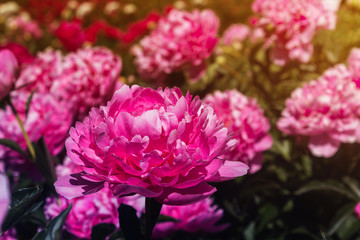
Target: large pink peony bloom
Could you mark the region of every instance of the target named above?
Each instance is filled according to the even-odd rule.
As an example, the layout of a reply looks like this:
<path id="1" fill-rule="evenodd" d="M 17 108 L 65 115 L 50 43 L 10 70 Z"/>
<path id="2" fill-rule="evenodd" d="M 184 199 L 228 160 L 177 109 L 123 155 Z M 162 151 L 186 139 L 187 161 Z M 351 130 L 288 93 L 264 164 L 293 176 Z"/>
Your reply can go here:
<path id="1" fill-rule="evenodd" d="M 202 104 L 201 100 L 188 94 L 184 97 L 179 88 L 159 90 L 125 85 L 115 93 L 112 99 L 105 107 L 93 108 L 83 123 L 77 122 L 76 126 L 70 130 L 70 137 L 66 142 L 68 156 L 75 164 L 83 166 L 83 172 L 60 179 L 55 184 L 58 192 L 68 198 L 74 198 L 98 190 L 105 185 L 112 190 L 114 194 L 122 196 L 135 193 L 157 199 L 160 203 L 171 204 L 188 204 L 206 198 L 217 190 L 206 182 L 228 180 L 246 174 L 248 167 L 243 162 L 229 161 L 218 157 L 224 154 L 237 143 L 231 139 L 227 128 L 220 124 L 212 108 Z"/>
<path id="2" fill-rule="evenodd" d="M 152 31 L 150 35 L 142 39 L 139 45 L 134 47 L 132 50 L 136 57 L 135 62 L 138 68 L 140 75 L 145 79 L 153 79 L 162 80 L 169 74 L 178 71 L 184 70 L 192 81 L 196 81 L 204 74 L 206 66 L 205 60 L 210 56 L 218 40 L 216 36 L 219 25 L 219 20 L 215 14 L 210 10 L 188 12 L 172 9 L 166 17 L 160 20 L 156 28 Z"/>
<path id="3" fill-rule="evenodd" d="M 201 201 L 191 205 L 180 206 L 176 206 L 164 205 L 161 210 L 161 214 L 173 218 L 178 221 L 161 222 L 156 224 L 153 233 L 153 238 L 164 238 L 177 231 L 183 231 L 195 233 L 212 233 L 219 232 L 223 230 L 229 226 L 229 224 L 216 225 L 217 222 L 222 218 L 223 214 L 223 210 L 218 208 L 215 204 L 212 207 L 213 200 L 208 198 Z"/>
<path id="4" fill-rule="evenodd" d="M 282 111 L 282 116 L 277 123 L 278 128 L 284 133 L 296 135 L 309 136 L 309 147 L 312 153 L 316 156 L 330 157 L 336 152 L 339 147 L 341 142 L 346 143 L 350 143 L 359 142 L 360 118 L 360 93 L 356 85 L 352 80 L 351 74 L 344 65 L 338 65 L 326 71 L 320 78 L 305 85 L 301 88 L 296 89 L 286 101 L 286 108 Z"/>
<path id="5" fill-rule="evenodd" d="M 282 65 L 286 64 L 289 60 L 297 60 L 301 62 L 308 62 L 312 55 L 313 50 L 312 39 L 319 29 L 328 29 L 333 30 L 336 25 L 336 13 L 340 4 L 340 0 L 255 0 L 252 6 L 253 11 L 261 15 L 261 17 L 258 22 L 257 27 L 263 29 L 267 34 L 265 46 L 275 45 L 271 53 L 271 57 L 275 64 Z"/>
<path id="6" fill-rule="evenodd" d="M 223 34 L 221 42 L 226 45 L 230 45 L 234 43 L 235 42 L 241 42 L 245 40 L 250 34 L 250 29 L 247 25 L 241 24 L 232 24 L 227 28 Z"/>
<path id="7" fill-rule="evenodd" d="M 9 94 L 10 91 L 15 82 L 15 73 L 17 69 L 18 65 L 17 61 L 14 55 L 10 50 L 4 49 L 5 50 L 0 50 L 0 101 Z"/>
<path id="8" fill-rule="evenodd" d="M 38 92 L 50 92 L 58 98 L 58 99 L 71 102 L 75 111 L 79 111 L 80 114 L 86 114 L 89 109 L 94 106 L 98 106 L 106 102 L 113 94 L 122 65 L 121 59 L 109 50 L 104 48 L 97 47 L 97 48 L 82 49 L 62 57 L 60 52 L 49 50 L 43 53 L 40 53 L 34 63 L 23 70 L 17 83 L 18 86 L 29 84 L 27 89 L 31 90 L 36 87 Z"/>
<path id="9" fill-rule="evenodd" d="M 27 116 L 26 115 L 26 103 L 30 94 L 23 91 L 16 91 L 12 93 L 12 102 L 20 117 L 24 125 L 25 130 L 29 136 L 31 141 L 37 141 L 43 136 L 51 154 L 56 155 L 63 149 L 66 137 L 68 136 L 68 131 L 72 122 L 72 115 L 68 104 L 64 102 L 61 102 L 49 94 L 34 93 Z M 0 138 L 5 138 L 10 139 L 16 142 L 25 150 L 27 146 L 19 125 L 10 107 L 8 106 L 3 110 L 0 109 Z M 20 155 L 6 147 L 0 145 L 0 159 L 5 159 L 6 166 L 14 169 L 12 170 L 24 170 L 23 164 L 30 163 Z"/>
<path id="10" fill-rule="evenodd" d="M 233 137 L 238 140 L 236 147 L 225 156 L 226 159 L 237 161 L 241 161 L 250 166 L 250 173 L 254 173 L 261 168 L 262 160 L 262 152 L 269 149 L 272 145 L 272 139 L 268 132 L 270 128 L 269 120 L 264 116 L 264 112 L 258 105 L 255 99 L 248 98 L 236 90 L 230 90 L 223 92 L 217 91 L 211 95 L 210 94 L 205 97 L 204 102 L 213 106 L 214 110 L 218 117 L 229 129 L 233 133 Z"/>

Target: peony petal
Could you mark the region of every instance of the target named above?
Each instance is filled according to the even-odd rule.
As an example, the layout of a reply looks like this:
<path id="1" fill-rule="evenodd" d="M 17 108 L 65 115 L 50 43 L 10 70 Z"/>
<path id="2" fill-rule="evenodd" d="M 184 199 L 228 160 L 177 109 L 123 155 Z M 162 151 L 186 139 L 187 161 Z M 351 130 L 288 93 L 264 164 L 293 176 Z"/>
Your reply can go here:
<path id="1" fill-rule="evenodd" d="M 331 138 L 326 134 L 320 134 L 322 135 L 311 136 L 309 142 L 308 146 L 313 155 L 319 157 L 324 157 L 328 158 L 333 156 L 337 151 L 340 145 L 340 142 Z"/>

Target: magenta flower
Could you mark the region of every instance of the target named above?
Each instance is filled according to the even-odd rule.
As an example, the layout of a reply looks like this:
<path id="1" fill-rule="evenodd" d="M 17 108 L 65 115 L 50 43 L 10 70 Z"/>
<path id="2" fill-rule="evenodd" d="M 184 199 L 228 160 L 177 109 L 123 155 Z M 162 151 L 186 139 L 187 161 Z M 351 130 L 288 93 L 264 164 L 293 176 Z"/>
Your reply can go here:
<path id="1" fill-rule="evenodd" d="M 109 50 L 104 48 L 97 47 L 97 48 L 82 49 L 62 57 L 60 53 L 49 50 L 43 53 L 40 53 L 34 63 L 23 70 L 17 83 L 17 87 L 26 84 L 31 84 L 26 88 L 31 90 L 36 87 L 38 92 L 51 93 L 61 100 L 68 101 L 72 103 L 74 111 L 78 111 L 82 115 L 86 114 L 89 109 L 94 106 L 98 106 L 106 102 L 113 94 L 122 65 L 121 59 Z"/>
<path id="2" fill-rule="evenodd" d="M 355 207 L 355 209 L 354 210 L 357 217 L 358 218 L 360 219 L 360 201 Z"/>
<path id="3" fill-rule="evenodd" d="M 223 34 L 221 42 L 226 45 L 230 45 L 234 43 L 235 42 L 241 42 L 245 40 L 250 34 L 250 29 L 247 25 L 241 24 L 232 24 L 227 28 Z"/>
<path id="4" fill-rule="evenodd" d="M 250 173 L 253 173 L 257 171 L 261 168 L 262 160 L 262 152 L 272 147 L 272 139 L 268 132 L 270 128 L 269 120 L 264 116 L 264 112 L 258 105 L 255 99 L 248 98 L 236 90 L 228 90 L 224 92 L 217 91 L 211 95 L 210 94 L 205 97 L 204 102 L 208 104 L 212 104 L 212 106 L 219 119 L 223 122 L 234 135 L 233 136 L 237 141 L 236 147 L 225 155 L 224 158 L 235 161 L 242 161 L 250 167 Z"/>
<path id="5" fill-rule="evenodd" d="M 84 43 L 86 39 L 85 33 L 81 26 L 81 22 L 76 20 L 74 20 L 70 22 L 64 21 L 62 21 L 54 33 L 61 43 L 62 43 L 66 50 L 70 51 L 74 51 L 81 47 Z"/>
<path id="6" fill-rule="evenodd" d="M 141 76 L 145 79 L 156 79 L 160 81 L 164 79 L 168 74 L 178 71 L 185 71 L 189 78 L 193 81 L 195 81 L 202 77 L 206 69 L 206 59 L 209 58 L 218 40 L 216 36 L 219 26 L 219 20 L 215 13 L 210 10 L 188 12 L 172 9 L 165 18 L 161 18 L 156 28 L 152 31 L 150 35 L 142 39 L 139 45 L 134 47 L 132 51 L 136 55 L 135 63 Z"/>
<path id="7" fill-rule="evenodd" d="M 118 211 L 119 203 L 118 198 L 113 196 L 110 190 L 106 189 L 102 189 L 102 190 L 94 194 L 89 195 L 71 200 L 61 197 L 59 199 L 53 198 L 46 198 L 45 215 L 49 220 L 57 216 L 72 203 L 73 205 L 71 210 L 66 220 L 64 227 L 65 230 L 79 238 L 83 238 L 90 239 L 92 227 L 101 223 L 111 223 L 118 227 L 119 227 Z"/>
<path id="8" fill-rule="evenodd" d="M 229 180 L 246 174 L 248 167 L 243 162 L 229 161 L 218 157 L 225 154 L 236 144 L 236 140 L 232 140 L 227 129 L 218 120 L 211 106 L 203 105 L 198 97 L 193 98 L 188 94 L 184 97 L 179 88 L 158 90 L 136 86 L 129 87 L 125 85 L 115 93 L 112 99 L 105 107 L 93 108 L 83 122 L 77 122 L 75 127 L 70 130 L 70 136 L 66 142 L 67 154 L 74 163 L 83 167 L 83 171 L 61 179 L 55 183 L 58 193 L 68 198 L 73 198 L 96 191 L 105 185 L 112 190 L 114 194 L 122 196 L 137 193 L 145 197 L 154 198 L 160 203 L 181 205 L 199 201 L 209 196 L 217 190 L 206 182 Z"/>
<path id="9" fill-rule="evenodd" d="M 353 80 L 360 89 L 360 48 L 353 48 L 350 53 L 347 60 L 348 66 L 348 68 L 352 75 Z"/>
<path id="10" fill-rule="evenodd" d="M 213 201 L 209 198 L 208 198 L 201 201 L 191 205 L 181 206 L 174 206 L 164 205 L 162 209 L 160 214 L 173 218 L 178 221 L 163 222 L 157 223 L 154 229 L 153 234 L 153 238 L 164 238 L 177 231 L 184 231 L 194 233 L 213 233 L 222 231 L 230 225 L 228 224 L 215 225 L 222 218 L 223 214 L 223 210 L 218 208 L 216 205 L 212 205 Z"/>
<path id="11" fill-rule="evenodd" d="M 9 94 L 9 93 L 15 82 L 15 75 L 18 65 L 17 61 L 14 55 L 10 50 L 4 49 L 5 50 L 0 50 L 0 101 Z"/>
<path id="12" fill-rule="evenodd" d="M 145 205 L 145 199 L 140 197 L 139 195 L 120 198 L 114 197 L 109 189 L 105 189 L 90 195 L 86 195 L 72 200 L 68 200 L 60 195 L 59 199 L 52 197 L 46 198 L 45 215 L 49 220 L 57 216 L 72 203 L 72 208 L 66 220 L 64 228 L 65 230 L 79 238 L 83 238 L 90 239 L 92 228 L 96 225 L 102 223 L 111 223 L 118 227 L 119 227 L 118 207 L 119 207 L 121 202 L 132 206 L 139 211 L 139 214 L 144 211 Z M 63 165 L 58 165 L 56 168 L 57 177 L 63 177 L 82 170 L 81 166 L 77 165 L 68 158 L 65 158 Z"/>
<path id="13" fill-rule="evenodd" d="M 271 54 L 272 59 L 276 65 L 283 65 L 292 60 L 297 60 L 304 63 L 309 61 L 312 55 L 313 50 L 312 39 L 319 29 L 335 29 L 336 21 L 336 13 L 340 4 L 340 0 L 255 0 L 252 6 L 254 12 L 261 15 L 256 27 L 263 29 L 266 33 L 266 37 L 265 48 L 274 45 Z"/>
<path id="14" fill-rule="evenodd" d="M 34 93 L 27 117 L 26 114 L 26 102 L 29 96 L 29 93 L 21 91 L 16 91 L 12 93 L 12 102 L 20 117 L 24 125 L 25 130 L 29 136 L 31 141 L 36 141 L 43 137 L 51 154 L 56 155 L 63 149 L 66 137 L 68 136 L 68 131 L 72 122 L 72 114 L 67 103 L 59 101 L 49 94 Z M 16 142 L 25 150 L 27 146 L 19 125 L 10 107 L 8 105 L 4 110 L 0 109 L 0 138 L 5 138 L 10 139 Z M 22 170 L 26 169 L 23 164 L 30 163 L 20 155 L 6 147 L 0 144 L 0 159 L 5 159 L 7 167 Z"/>
<path id="15" fill-rule="evenodd" d="M 9 42 L 9 43 L 0 46 L 0 50 L 7 49 L 11 51 L 13 51 L 12 52 L 16 58 L 19 65 L 28 64 L 33 62 L 35 58 L 36 57 L 32 56 L 28 49 L 26 47 L 19 44 L 13 42 Z"/>
<path id="16" fill-rule="evenodd" d="M 287 134 L 306 136 L 310 137 L 308 146 L 310 150 L 315 156 L 330 157 L 335 154 L 341 143 L 350 143 L 359 142 L 360 107 L 360 93 L 356 85 L 352 80 L 351 74 L 344 65 L 338 65 L 326 71 L 320 78 L 305 85 L 301 88 L 296 89 L 286 101 L 286 108 L 282 111 L 282 116 L 277 123 L 278 128 L 283 132 Z"/>

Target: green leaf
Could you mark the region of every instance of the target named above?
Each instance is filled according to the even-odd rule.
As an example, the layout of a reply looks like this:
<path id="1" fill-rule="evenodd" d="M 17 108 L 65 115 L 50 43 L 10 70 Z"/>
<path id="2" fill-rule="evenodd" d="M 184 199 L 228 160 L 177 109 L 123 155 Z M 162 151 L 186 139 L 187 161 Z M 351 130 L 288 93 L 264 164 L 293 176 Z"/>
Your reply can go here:
<path id="1" fill-rule="evenodd" d="M 176 219 L 169 216 L 161 215 L 160 214 L 157 220 L 157 223 L 164 222 L 177 222 L 180 221 Z"/>
<path id="2" fill-rule="evenodd" d="M 72 207 L 72 204 L 71 204 L 57 216 L 53 219 L 50 222 L 46 228 L 40 232 L 36 234 L 33 238 L 33 240 L 59 240 L 61 239 L 62 229 L 68 215 Z"/>
<path id="3" fill-rule="evenodd" d="M 359 219 L 354 216 L 355 215 L 350 215 L 345 221 L 342 225 L 338 232 L 339 239 L 346 240 L 351 240 L 355 238 L 358 234 L 360 230 L 360 224 Z"/>
<path id="4" fill-rule="evenodd" d="M 313 191 L 332 191 L 340 194 L 352 200 L 358 201 L 358 199 L 356 195 L 355 195 L 341 183 L 334 181 L 330 181 L 324 182 L 314 181 L 302 187 L 295 192 L 296 195 L 300 195 Z"/>
<path id="5" fill-rule="evenodd" d="M 258 232 L 259 232 L 269 223 L 278 216 L 279 212 L 278 208 L 272 204 L 266 204 L 266 205 L 262 207 L 259 211 L 260 218 L 260 222 L 258 226 Z"/>
<path id="6" fill-rule="evenodd" d="M 102 223 L 97 225 L 92 228 L 91 236 L 91 240 L 104 240 L 111 234 L 116 230 L 116 226 L 113 224 Z"/>
<path id="7" fill-rule="evenodd" d="M 246 228 L 243 233 L 244 235 L 244 239 L 247 240 L 255 240 L 255 222 L 251 222 Z"/>
<path id="8" fill-rule="evenodd" d="M 3 234 L 7 230 L 13 226 L 18 222 L 26 215 L 34 211 L 36 211 L 36 207 L 43 190 L 40 186 L 35 187 L 19 189 L 12 194 L 12 200 L 10 206 L 10 208 L 2 226 Z"/>
<path id="9" fill-rule="evenodd" d="M 123 232 L 124 236 L 126 240 L 137 240 L 141 239 L 141 235 L 140 222 L 136 214 L 136 210 L 132 207 L 128 205 L 121 203 L 118 209 L 119 215 L 120 227 Z"/>
<path id="10" fill-rule="evenodd" d="M 159 216 L 162 205 L 162 204 L 158 202 L 153 198 L 146 198 L 145 203 L 145 240 L 150 240 L 151 238 L 152 232 L 156 224 L 158 216 Z"/>
<path id="11" fill-rule="evenodd" d="M 27 158 L 29 157 L 21 147 L 15 142 L 9 139 L 5 139 L 4 138 L 0 139 L 0 145 L 6 146 L 7 147 L 17 152 Z"/>
<path id="12" fill-rule="evenodd" d="M 27 115 L 25 115 L 27 118 L 28 114 L 29 111 L 30 107 L 30 106 L 33 96 L 35 92 L 35 90 L 33 90 L 29 96 L 26 103 L 26 110 L 25 114 Z"/>
<path id="13" fill-rule="evenodd" d="M 330 224 L 329 230 L 327 231 L 329 235 L 332 235 L 340 229 L 347 219 L 348 218 L 353 215 L 356 203 L 352 203 L 344 206 L 338 210 L 336 214 L 333 219 L 334 219 Z"/>
<path id="14" fill-rule="evenodd" d="M 322 240 L 331 240 L 325 232 L 321 231 Z"/>
<path id="15" fill-rule="evenodd" d="M 53 184 L 56 180 L 56 174 L 54 166 L 56 161 L 54 157 L 51 155 L 43 138 L 42 136 L 37 142 L 33 144 L 35 150 L 36 160 L 36 164 L 38 168 L 45 178 L 46 178 L 47 182 L 51 188 L 55 191 Z"/>

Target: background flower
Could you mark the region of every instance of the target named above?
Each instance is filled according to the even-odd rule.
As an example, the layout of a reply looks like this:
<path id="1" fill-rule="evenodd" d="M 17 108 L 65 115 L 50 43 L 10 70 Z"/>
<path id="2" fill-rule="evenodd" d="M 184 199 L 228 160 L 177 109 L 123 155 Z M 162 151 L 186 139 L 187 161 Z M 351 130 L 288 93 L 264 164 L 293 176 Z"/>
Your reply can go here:
<path id="1" fill-rule="evenodd" d="M 230 132 L 234 134 L 233 136 L 237 141 L 236 147 L 224 156 L 225 159 L 236 161 L 241 161 L 250 166 L 250 173 L 253 173 L 257 171 L 261 168 L 262 160 L 262 152 L 269 149 L 272 145 L 272 139 L 269 133 L 270 127 L 269 120 L 264 116 L 264 112 L 258 105 L 255 99 L 248 98 L 236 90 L 228 90 L 224 92 L 217 91 L 212 94 L 209 94 L 205 97 L 204 102 L 211 105 L 219 119 L 221 121 L 227 126 Z"/>
<path id="2" fill-rule="evenodd" d="M 11 51 L 6 49 L 4 50 L 0 50 L 0 101 L 6 96 L 7 96 L 13 86 L 15 82 L 15 75 L 18 65 L 17 61 L 15 57 Z"/>
<path id="3" fill-rule="evenodd" d="M 216 36 L 219 26 L 219 20 L 213 11 L 208 10 L 188 12 L 174 9 L 169 12 L 167 16 L 161 19 L 155 29 L 146 37 L 141 40 L 139 45 L 135 46 L 132 51 L 136 57 L 135 63 L 141 76 L 145 79 L 150 79 L 160 81 L 165 78 L 168 74 L 185 69 L 189 77 L 192 81 L 196 81 L 204 74 L 206 66 L 205 60 L 209 58 L 218 40 Z"/>

